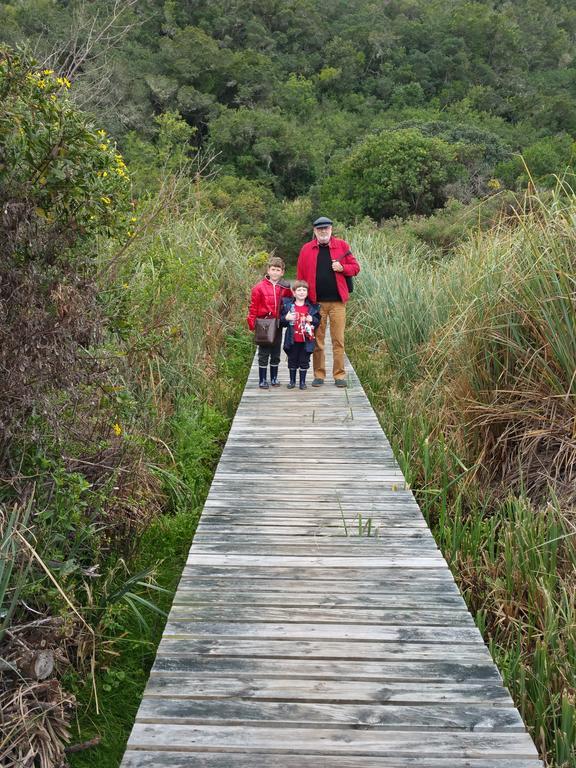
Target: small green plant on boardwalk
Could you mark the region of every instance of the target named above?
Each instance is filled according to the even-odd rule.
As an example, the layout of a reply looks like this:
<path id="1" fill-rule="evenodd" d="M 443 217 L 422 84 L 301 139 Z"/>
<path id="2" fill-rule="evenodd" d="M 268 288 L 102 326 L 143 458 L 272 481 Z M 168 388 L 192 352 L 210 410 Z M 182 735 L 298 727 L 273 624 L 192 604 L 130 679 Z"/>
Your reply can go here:
<path id="1" fill-rule="evenodd" d="M 364 518 L 361 512 L 357 513 L 356 520 L 346 521 L 345 515 L 340 496 L 336 497 L 339 508 L 345 537 L 349 536 L 353 533 L 361 537 L 372 537 L 377 538 L 379 529 L 374 523 L 372 517 Z"/>
<path id="2" fill-rule="evenodd" d="M 396 242 L 394 252 L 380 233 L 350 236 L 364 269 L 355 296 L 357 319 L 351 328 L 355 366 L 380 417 L 405 474 L 521 712 L 546 763 L 557 768 L 576 767 L 576 626 L 574 608 L 576 601 L 576 528 L 573 511 L 576 470 L 576 443 L 573 427 L 576 416 L 576 336 L 574 200 L 569 190 L 559 189 L 554 197 L 530 199 L 525 207 L 490 233 L 478 233 L 448 257 Z"/>

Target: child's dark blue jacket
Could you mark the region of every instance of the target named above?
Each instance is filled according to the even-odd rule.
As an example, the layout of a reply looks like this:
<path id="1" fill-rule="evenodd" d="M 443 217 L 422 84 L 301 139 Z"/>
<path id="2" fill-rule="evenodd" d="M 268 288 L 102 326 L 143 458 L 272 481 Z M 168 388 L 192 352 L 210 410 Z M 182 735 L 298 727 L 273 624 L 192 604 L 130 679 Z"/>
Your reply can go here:
<path id="1" fill-rule="evenodd" d="M 284 337 L 283 349 L 287 352 L 292 346 L 294 342 L 294 328 L 286 318 L 286 314 L 288 314 L 294 302 L 294 298 L 283 298 L 282 303 L 280 317 L 280 325 L 287 328 Z M 312 303 L 308 298 L 304 301 L 308 309 L 308 313 L 312 318 L 312 325 L 316 329 L 320 322 L 320 305 Z M 315 345 L 315 340 L 307 340 L 305 343 L 305 348 L 307 352 L 313 352 Z"/>

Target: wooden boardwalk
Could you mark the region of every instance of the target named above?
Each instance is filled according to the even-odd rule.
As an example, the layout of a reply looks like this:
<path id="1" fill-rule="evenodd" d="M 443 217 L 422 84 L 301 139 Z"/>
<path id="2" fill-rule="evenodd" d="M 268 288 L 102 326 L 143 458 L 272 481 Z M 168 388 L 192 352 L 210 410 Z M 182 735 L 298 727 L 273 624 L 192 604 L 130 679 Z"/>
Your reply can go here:
<path id="1" fill-rule="evenodd" d="M 122 763 L 124 768 L 541 768 L 541 762 L 416 503 L 357 378 L 350 367 L 349 390 L 337 389 L 330 380 L 320 389 L 259 391 L 254 364 L 211 488 Z"/>

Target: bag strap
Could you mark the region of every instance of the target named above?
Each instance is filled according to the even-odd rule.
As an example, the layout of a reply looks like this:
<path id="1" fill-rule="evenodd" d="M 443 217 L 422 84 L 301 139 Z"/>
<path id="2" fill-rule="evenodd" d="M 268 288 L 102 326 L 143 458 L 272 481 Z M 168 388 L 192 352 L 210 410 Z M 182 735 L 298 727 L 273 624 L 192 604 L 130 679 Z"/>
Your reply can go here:
<path id="1" fill-rule="evenodd" d="M 343 259 L 350 255 L 352 255 L 352 251 L 349 249 L 348 251 L 341 256 L 337 257 L 334 257 L 333 261 L 334 260 L 340 262 L 342 262 Z"/>

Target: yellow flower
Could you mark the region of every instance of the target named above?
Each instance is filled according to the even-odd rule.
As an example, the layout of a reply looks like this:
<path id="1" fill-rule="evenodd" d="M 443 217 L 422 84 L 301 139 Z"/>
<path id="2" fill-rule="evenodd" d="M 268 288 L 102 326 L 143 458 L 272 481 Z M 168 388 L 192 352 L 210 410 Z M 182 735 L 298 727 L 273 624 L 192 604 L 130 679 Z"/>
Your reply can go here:
<path id="1" fill-rule="evenodd" d="M 99 137 L 105 137 L 106 135 L 106 134 L 105 130 L 101 129 L 96 132 Z"/>
<path id="2" fill-rule="evenodd" d="M 54 70 L 50 69 L 46 69 L 42 71 L 43 76 L 44 75 L 50 75 L 54 73 Z"/>
<path id="3" fill-rule="evenodd" d="M 103 196 L 100 198 L 103 203 L 107 204 L 107 205 L 111 203 L 111 199 L 110 198 L 106 196 Z"/>
<path id="4" fill-rule="evenodd" d="M 121 426 L 117 421 L 113 426 L 112 428 L 116 436 L 120 436 L 122 433 L 122 428 Z"/>
<path id="5" fill-rule="evenodd" d="M 497 190 L 501 188 L 501 183 L 498 179 L 494 178 L 493 178 L 488 181 L 487 185 L 490 189 Z"/>
<path id="6" fill-rule="evenodd" d="M 46 87 L 46 81 L 42 78 L 37 81 L 37 86 L 41 89 L 45 89 Z"/>
<path id="7" fill-rule="evenodd" d="M 131 217 L 129 221 L 133 223 L 137 221 L 137 218 L 135 217 Z"/>

